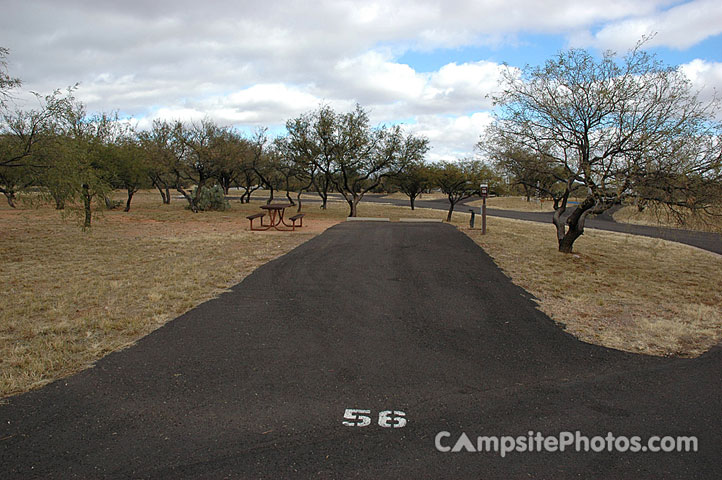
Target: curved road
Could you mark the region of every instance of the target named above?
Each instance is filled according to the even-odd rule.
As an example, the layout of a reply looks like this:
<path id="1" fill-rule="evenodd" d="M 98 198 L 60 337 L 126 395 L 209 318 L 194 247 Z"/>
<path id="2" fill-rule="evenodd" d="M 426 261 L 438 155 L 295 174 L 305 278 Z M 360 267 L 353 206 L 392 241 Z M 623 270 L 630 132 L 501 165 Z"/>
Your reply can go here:
<path id="1" fill-rule="evenodd" d="M 590 228 L 663 239 L 689 245 L 722 255 L 722 236 L 718 233 L 619 223 L 615 221 L 608 211 L 601 215 L 587 219 L 585 225 Z M 552 213 L 544 212 L 527 212 L 487 208 L 487 214 L 491 216 L 530 221 L 552 224 Z M 398 206 L 409 207 L 409 200 L 386 198 L 385 194 L 366 194 L 361 201 L 390 204 Z M 448 200 L 417 200 L 414 204 L 420 208 L 428 208 L 448 211 L 449 205 Z M 474 208 L 477 213 L 480 207 L 471 207 L 465 203 L 477 200 L 474 198 L 458 203 L 454 212 L 467 213 L 470 208 Z M 320 199 L 314 194 L 308 194 L 302 198 L 303 203 L 320 203 Z M 340 194 L 331 193 L 328 198 L 336 200 L 343 200 Z M 228 200 L 238 200 L 240 197 L 228 196 Z M 567 215 L 571 214 L 573 208 L 568 208 Z"/>
<path id="2" fill-rule="evenodd" d="M 605 214 L 592 218 L 588 218 L 585 225 L 590 228 L 657 238 L 683 243 L 716 253 L 722 254 L 722 235 L 717 233 L 638 225 L 618 223 L 605 211 Z M 552 224 L 552 213 L 542 212 L 525 212 L 487 208 L 487 215 L 492 216 Z M 430 208 L 448 211 L 449 203 L 445 200 L 417 200 L 415 205 L 421 208 Z M 405 200 L 383 198 L 383 196 L 373 195 L 367 196 L 363 199 L 373 202 L 383 202 L 401 206 L 408 206 L 409 202 Z M 468 213 L 469 208 L 474 208 L 478 214 L 480 207 L 471 207 L 463 203 L 456 205 L 455 212 Z M 572 208 L 568 208 L 567 213 L 571 214 Z M 470 199 L 467 201 L 473 201 L 478 199 Z"/>
<path id="3" fill-rule="evenodd" d="M 566 334 L 537 309 L 527 293 L 510 282 L 479 247 L 453 226 L 442 224 L 374 224 L 344 223 L 336 226 L 280 258 L 261 267 L 227 293 L 196 308 L 140 340 L 135 346 L 105 357 L 92 369 L 0 404 L 0 460 L 3 479 L 68 478 L 327 478 L 642 479 L 719 479 L 722 444 L 722 389 L 722 349 L 716 348 L 694 360 L 645 357 L 588 345 Z M 699 451 L 678 453 L 550 452 L 479 453 L 470 445 L 458 453 L 437 451 L 435 438 L 447 449 L 468 435 L 475 446 L 478 436 L 556 435 L 578 431 L 581 437 L 614 436 L 697 436 Z"/>

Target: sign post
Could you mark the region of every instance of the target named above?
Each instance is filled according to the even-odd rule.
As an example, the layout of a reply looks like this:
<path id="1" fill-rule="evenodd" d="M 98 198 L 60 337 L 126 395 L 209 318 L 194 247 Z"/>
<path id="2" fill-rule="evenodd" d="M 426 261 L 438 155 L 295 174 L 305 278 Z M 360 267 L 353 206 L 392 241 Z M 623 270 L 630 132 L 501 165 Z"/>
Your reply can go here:
<path id="1" fill-rule="evenodd" d="M 482 235 L 486 235 L 486 199 L 488 195 L 488 184 L 480 184 L 480 194 L 482 198 L 481 214 L 482 218 Z"/>

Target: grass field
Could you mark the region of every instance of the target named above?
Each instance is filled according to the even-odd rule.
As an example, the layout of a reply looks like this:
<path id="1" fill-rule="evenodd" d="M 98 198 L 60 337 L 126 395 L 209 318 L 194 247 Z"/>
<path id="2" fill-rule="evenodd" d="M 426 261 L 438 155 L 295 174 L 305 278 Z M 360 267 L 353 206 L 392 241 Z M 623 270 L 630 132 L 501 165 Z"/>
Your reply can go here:
<path id="1" fill-rule="evenodd" d="M 695 217 L 687 215 L 682 218 L 683 223 L 680 223 L 680 219 L 673 216 L 666 209 L 660 208 L 656 209 L 652 208 L 648 208 L 640 212 L 636 206 L 625 206 L 613 214 L 613 218 L 618 222 L 652 226 L 657 226 L 714 232 L 718 232 L 722 233 L 722 210 L 718 209 L 715 215 L 702 215 Z"/>
<path id="2" fill-rule="evenodd" d="M 722 256 L 668 241 L 589 229 L 575 244 L 575 255 L 560 254 L 556 248 L 554 227 L 550 225 L 491 217 L 487 235 L 483 236 L 477 230 L 467 233 L 489 253 L 510 278 L 537 298 L 539 308 L 577 337 L 588 342 L 628 351 L 655 355 L 692 357 L 701 354 L 722 339 L 722 292 L 719 287 L 719 273 L 722 269 Z"/>
<path id="3" fill-rule="evenodd" d="M 417 200 L 447 200 L 448 196 L 440 192 L 432 192 L 430 193 L 426 193 L 420 194 L 417 198 Z M 409 196 L 401 192 L 395 192 L 395 193 L 384 195 L 384 198 L 395 199 L 399 199 L 409 201 Z"/>
<path id="4" fill-rule="evenodd" d="M 74 218 L 63 219 L 52 207 L 10 209 L 7 205 L 0 206 L 0 274 L 5 281 L 0 310 L 0 396 L 22 392 L 83 369 L 107 353 L 129 345 L 162 324 L 239 282 L 258 266 L 286 252 L 345 218 L 348 212 L 344 203 L 332 202 L 326 212 L 319 209 L 317 203 L 305 203 L 304 228 L 294 232 L 250 232 L 245 215 L 259 211 L 260 199 L 248 206 L 233 202 L 231 211 L 191 214 L 180 199 L 163 206 L 156 192 L 137 193 L 131 212 L 107 211 L 97 218 L 90 232 L 83 232 Z M 577 243 L 575 256 L 556 253 L 553 226 L 490 217 L 486 237 L 468 229 L 468 214 L 455 213 L 452 222 L 481 245 L 513 280 L 539 298 L 540 308 L 583 340 L 632 351 L 661 355 L 696 356 L 721 339 L 722 297 L 718 287 L 718 275 L 722 268 L 722 257 L 668 242 L 589 230 Z M 445 212 L 363 203 L 359 207 L 359 216 L 444 218 Z"/>

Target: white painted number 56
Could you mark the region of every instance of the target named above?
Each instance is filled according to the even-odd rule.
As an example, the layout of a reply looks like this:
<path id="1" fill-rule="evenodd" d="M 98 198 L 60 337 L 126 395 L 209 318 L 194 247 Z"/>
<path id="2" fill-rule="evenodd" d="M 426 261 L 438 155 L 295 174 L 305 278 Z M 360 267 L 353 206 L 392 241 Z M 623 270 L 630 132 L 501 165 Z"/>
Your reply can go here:
<path id="1" fill-rule="evenodd" d="M 371 425 L 371 410 L 359 409 L 345 409 L 343 425 L 353 427 L 365 427 Z M 385 428 L 401 428 L 407 425 L 406 413 L 402 411 L 392 411 L 388 410 L 379 412 L 378 417 L 378 425 Z"/>
<path id="2" fill-rule="evenodd" d="M 370 417 L 362 414 L 369 414 L 372 412 L 370 410 L 356 409 L 346 409 L 345 411 L 344 418 L 350 421 L 342 421 L 343 425 L 347 426 L 351 426 L 364 427 L 370 425 L 371 421 Z"/>

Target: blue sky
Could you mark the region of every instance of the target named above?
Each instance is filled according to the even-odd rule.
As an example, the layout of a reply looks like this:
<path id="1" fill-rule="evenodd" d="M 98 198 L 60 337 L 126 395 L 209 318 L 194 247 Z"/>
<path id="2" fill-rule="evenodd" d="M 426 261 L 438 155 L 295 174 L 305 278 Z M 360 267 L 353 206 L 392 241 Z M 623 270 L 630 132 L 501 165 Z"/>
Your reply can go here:
<path id="1" fill-rule="evenodd" d="M 415 51 L 409 51 L 399 57 L 398 62 L 408 64 L 420 72 L 432 72 L 449 63 L 463 63 L 471 61 L 492 61 L 498 63 L 507 63 L 512 66 L 523 67 L 527 64 L 534 65 L 539 65 L 556 52 L 566 47 L 566 39 L 561 35 L 530 35 L 522 35 L 515 44 L 499 46 L 468 46 L 446 49 L 439 49 L 431 52 Z"/>
<path id="2" fill-rule="evenodd" d="M 187 0 L 126 0 L 122 2 L 79 0 L 4 0 L 0 28 L 0 45 L 10 49 L 9 72 L 23 80 L 23 90 L 45 93 L 80 82 L 77 96 L 93 111 L 118 111 L 133 118 L 140 128 L 148 127 L 155 118 L 190 121 L 207 117 L 225 125 L 235 125 L 247 132 L 264 125 L 274 133 L 282 133 L 284 121 L 325 103 L 342 112 L 359 103 L 370 111 L 373 123 L 401 123 L 416 134 L 428 136 L 433 146 L 428 158 L 435 160 L 474 156 L 474 144 L 491 120 L 492 104 L 487 96 L 499 90 L 499 73 L 504 61 L 513 67 L 541 64 L 561 49 L 573 46 L 597 52 L 607 49 L 625 52 L 644 35 L 656 33 L 646 46 L 668 64 L 679 65 L 706 99 L 722 89 L 722 9 L 719 0 L 607 0 L 595 3 L 572 0 L 365 0 L 318 0 L 312 8 L 298 0 L 215 0 L 203 3 Z"/>
<path id="3" fill-rule="evenodd" d="M 557 52 L 569 47 L 568 42 L 564 35 L 557 35 L 529 34 L 520 36 L 516 44 L 500 46 L 469 46 L 431 51 L 408 51 L 399 57 L 398 61 L 409 65 L 419 72 L 431 72 L 437 70 L 446 64 L 454 62 L 459 63 L 484 60 L 500 63 L 506 63 L 512 66 L 522 68 L 526 65 L 540 65 Z M 648 49 L 666 63 L 672 65 L 679 65 L 695 59 L 704 59 L 708 61 L 722 62 L 722 35 L 716 35 L 686 49 L 678 49 L 660 46 Z M 595 53 L 600 54 L 601 50 L 597 48 L 588 48 Z"/>

